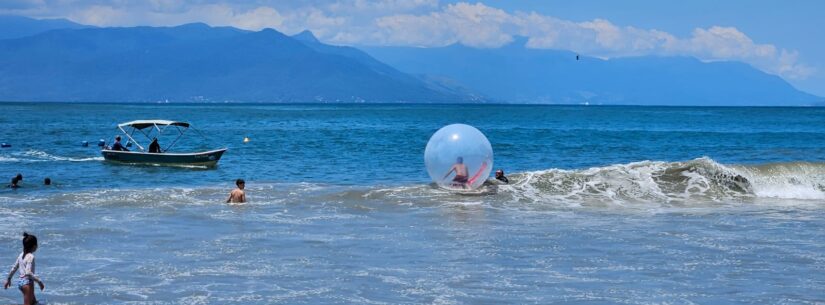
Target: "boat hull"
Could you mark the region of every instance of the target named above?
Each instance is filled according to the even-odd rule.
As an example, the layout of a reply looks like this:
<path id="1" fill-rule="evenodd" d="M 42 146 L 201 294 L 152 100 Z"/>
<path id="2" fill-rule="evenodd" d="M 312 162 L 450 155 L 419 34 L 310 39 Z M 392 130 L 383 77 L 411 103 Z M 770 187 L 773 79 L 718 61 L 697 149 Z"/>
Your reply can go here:
<path id="1" fill-rule="evenodd" d="M 106 161 L 134 164 L 167 165 L 170 166 L 193 166 L 214 167 L 220 159 L 223 154 L 227 149 L 226 148 L 202 152 L 188 153 L 152 153 L 129 151 L 102 150 L 101 154 Z"/>

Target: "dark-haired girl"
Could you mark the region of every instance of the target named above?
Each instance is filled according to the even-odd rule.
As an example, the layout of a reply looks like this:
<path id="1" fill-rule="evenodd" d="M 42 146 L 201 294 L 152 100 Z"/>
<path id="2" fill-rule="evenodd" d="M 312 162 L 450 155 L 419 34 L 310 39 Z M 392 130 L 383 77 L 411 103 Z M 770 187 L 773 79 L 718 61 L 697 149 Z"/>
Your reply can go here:
<path id="1" fill-rule="evenodd" d="M 19 270 L 19 277 L 16 284 L 23 294 L 23 305 L 32 305 L 37 303 L 34 292 L 34 283 L 37 283 L 42 291 L 45 287 L 41 280 L 35 274 L 35 260 L 34 253 L 37 249 L 37 238 L 33 235 L 24 232 L 22 241 L 23 245 L 23 252 L 19 255 L 8 276 L 3 289 L 8 289 L 11 285 L 11 280 L 15 272 Z"/>

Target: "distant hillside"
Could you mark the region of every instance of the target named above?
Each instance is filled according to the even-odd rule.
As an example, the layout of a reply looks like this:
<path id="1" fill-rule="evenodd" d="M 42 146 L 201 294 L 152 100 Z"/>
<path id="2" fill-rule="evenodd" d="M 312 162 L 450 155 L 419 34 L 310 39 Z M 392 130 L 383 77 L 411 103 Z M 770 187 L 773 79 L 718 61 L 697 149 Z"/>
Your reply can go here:
<path id="1" fill-rule="evenodd" d="M 56 29 L 72 29 L 89 28 L 89 26 L 78 24 L 65 19 L 35 19 L 26 17 L 10 15 L 0 15 L 0 39 L 8 39 L 25 37 Z"/>
<path id="2" fill-rule="evenodd" d="M 322 43 L 309 31 L 304 31 L 292 36 L 292 37 L 319 52 L 327 54 L 342 56 L 359 62 L 378 72 L 398 79 L 402 79 L 412 82 L 424 82 L 428 88 L 441 92 L 445 92 L 459 96 L 464 100 L 481 101 L 488 101 L 483 95 L 450 81 L 418 75 L 411 75 L 401 72 L 390 66 L 377 60 L 363 51 L 352 47 L 327 45 Z"/>
<path id="3" fill-rule="evenodd" d="M 717 105 L 825 105 L 825 99 L 799 91 L 782 79 L 737 62 L 706 62 L 684 57 L 642 57 L 605 60 L 582 56 L 566 51 L 524 48 L 524 37 L 500 48 L 482 49 L 456 45 L 439 48 L 381 47 L 359 48 L 323 44 L 310 32 L 306 31 L 290 37 L 271 29 L 256 32 L 227 27 L 211 27 L 204 24 L 191 24 L 175 27 L 96 28 L 74 23 L 64 19 L 45 20 L 0 15 L 0 101 L 177 102 L 497 102 L 570 104 Z"/>
<path id="4" fill-rule="evenodd" d="M 23 38 L 0 40 L 0 101 L 76 101 L 105 102 L 190 101 L 223 102 L 227 101 L 264 102 L 468 102 L 475 98 L 434 87 L 423 81 L 400 72 L 373 59 L 369 55 L 351 48 L 329 46 L 318 43 L 313 46 L 270 29 L 252 32 L 226 27 L 211 27 L 204 24 L 190 24 L 176 27 L 97 28 L 52 30 Z"/>
<path id="5" fill-rule="evenodd" d="M 458 45 L 437 48 L 375 47 L 363 48 L 372 56 L 404 72 L 451 79 L 469 88 L 499 100 L 526 103 L 673 105 L 812 105 L 825 99 L 799 91 L 778 76 L 770 75 L 739 62 L 702 62 L 693 58 L 679 57 L 642 57 L 605 60 L 588 57 L 576 58 L 577 54 L 567 51 L 532 49 L 524 47 L 525 39 L 518 39 L 513 43 L 499 48 L 481 49 Z"/>

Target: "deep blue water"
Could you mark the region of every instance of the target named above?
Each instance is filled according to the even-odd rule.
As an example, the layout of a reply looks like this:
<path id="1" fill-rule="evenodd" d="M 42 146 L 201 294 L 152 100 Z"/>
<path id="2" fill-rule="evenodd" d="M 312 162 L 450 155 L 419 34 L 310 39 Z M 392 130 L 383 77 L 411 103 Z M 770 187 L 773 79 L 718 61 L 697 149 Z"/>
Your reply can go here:
<path id="1" fill-rule="evenodd" d="M 10 265 L 20 249 L 19 235 L 24 229 L 39 236 L 38 269 L 48 288 L 38 296 L 49 304 L 267 303 L 426 303 L 451 304 L 583 302 L 644 304 L 797 303 L 825 302 L 825 149 L 825 108 L 610 107 L 511 105 L 198 105 L 44 104 L 0 103 L 0 139 L 13 147 L 0 149 L 0 178 L 8 180 L 16 173 L 24 174 L 23 188 L 0 190 L 0 257 Z M 431 187 L 423 162 L 423 150 L 432 132 L 449 123 L 473 124 L 492 142 L 496 168 L 504 168 L 514 182 L 478 196 L 460 196 Z M 152 118 L 190 121 L 206 138 L 192 132 L 179 149 L 229 148 L 217 168 L 203 169 L 124 165 L 103 162 L 95 145 L 98 139 L 112 140 L 119 122 Z M 236 178 L 246 178 L 250 203 L 233 207 L 222 203 Z M 19 293 L 11 289 L 0 295 L 2 302 L 20 301 Z M 56 183 L 51 188 L 39 185 L 47 175 Z"/>
<path id="2" fill-rule="evenodd" d="M 33 179 L 47 176 L 73 187 L 134 187 L 210 185 L 241 177 L 255 181 L 280 182 L 303 182 L 364 185 L 421 183 L 429 180 L 423 168 L 423 151 L 429 137 L 442 126 L 458 122 L 473 125 L 485 133 L 493 145 L 496 166 L 511 172 L 533 171 L 553 168 L 574 169 L 647 160 L 682 161 L 705 156 L 724 164 L 758 164 L 771 162 L 825 161 L 825 108 L 721 108 L 541 106 L 389 105 L 179 105 L 43 104 L 2 104 L 0 108 L 0 141 L 12 144 L 13 148 L 0 150 L 0 157 L 16 159 L 23 163 L 0 162 L 0 173 L 24 172 Z M 149 118 L 159 118 L 189 121 L 208 138 L 206 142 L 192 131 L 180 144 L 203 144 L 201 148 L 229 147 L 217 171 L 182 171 L 175 169 L 120 167 L 100 162 L 37 162 L 54 159 L 83 160 L 100 156 L 95 143 L 102 138 L 110 142 L 117 133 L 116 123 Z M 80 147 L 81 141 L 90 141 L 90 147 Z M 243 137 L 249 137 L 252 141 L 243 145 Z"/>

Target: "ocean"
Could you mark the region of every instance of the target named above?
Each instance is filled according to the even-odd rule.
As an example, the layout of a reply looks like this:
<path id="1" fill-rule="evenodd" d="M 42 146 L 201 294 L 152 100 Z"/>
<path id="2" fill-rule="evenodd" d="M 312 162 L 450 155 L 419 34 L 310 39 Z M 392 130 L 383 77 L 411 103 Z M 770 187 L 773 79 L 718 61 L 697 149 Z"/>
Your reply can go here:
<path id="1" fill-rule="evenodd" d="M 825 295 L 825 108 L 764 108 L 603 106 L 363 104 L 332 105 L 0 103 L 0 141 L 12 146 L 0 149 L 0 179 L 10 180 L 17 172 L 25 176 L 20 189 L 0 188 L 0 262 L 10 266 L 21 250 L 22 231 L 38 235 L 37 271 L 47 286 L 37 297 L 44 304 L 522 304 L 573 303 L 598 304 L 823 304 Z M 450 123 L 472 124 L 492 142 L 495 169 L 504 169 L 512 183 L 475 196 L 454 194 L 434 187 L 424 167 L 423 151 L 431 134 Z M 133 166 L 103 162 L 96 144 L 102 138 L 110 145 L 118 123 L 139 119 L 188 120 L 194 127 L 179 144 L 181 149 L 229 148 L 216 168 Z M 237 206 L 224 203 L 237 178 L 245 178 L 248 203 Z M 20 293 L 13 288 L 0 293 L 0 303 L 20 302 Z M 46 176 L 54 185 L 41 185 Z"/>

